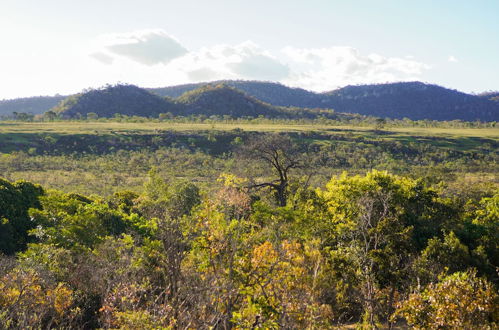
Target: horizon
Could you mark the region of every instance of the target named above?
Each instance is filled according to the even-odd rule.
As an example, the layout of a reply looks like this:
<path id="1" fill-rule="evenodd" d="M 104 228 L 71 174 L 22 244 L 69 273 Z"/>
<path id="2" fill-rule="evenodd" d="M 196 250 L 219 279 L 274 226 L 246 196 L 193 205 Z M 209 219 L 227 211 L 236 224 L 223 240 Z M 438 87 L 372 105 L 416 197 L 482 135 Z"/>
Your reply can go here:
<path id="1" fill-rule="evenodd" d="M 93 0 L 78 4 L 49 0 L 42 4 L 33 0 L 0 5 L 0 29 L 10 32 L 0 36 L 4 49 L 0 56 L 0 100 L 36 96 L 71 95 L 83 90 L 120 82 L 147 88 L 157 88 L 224 80 L 270 81 L 315 92 L 331 91 L 345 86 L 418 81 L 472 94 L 499 90 L 499 45 L 493 42 L 499 23 L 493 14 L 499 11 L 499 3 L 492 0 L 483 1 L 478 5 L 463 1 L 444 0 L 438 3 L 426 0 L 415 3 L 402 3 L 392 0 L 376 3 L 360 0 L 350 2 L 315 0 L 305 3 L 297 1 L 277 1 L 269 3 L 259 0 L 250 3 L 218 0 L 208 3 L 197 3 L 193 0 L 164 2 L 155 0 L 146 0 L 140 3 L 129 0 L 100 2 Z"/>

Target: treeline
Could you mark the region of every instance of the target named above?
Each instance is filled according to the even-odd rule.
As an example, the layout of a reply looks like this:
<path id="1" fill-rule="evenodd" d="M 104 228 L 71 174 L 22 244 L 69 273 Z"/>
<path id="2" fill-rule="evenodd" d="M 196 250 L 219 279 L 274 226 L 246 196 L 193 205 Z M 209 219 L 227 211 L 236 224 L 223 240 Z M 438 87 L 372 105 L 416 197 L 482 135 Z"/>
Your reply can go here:
<path id="1" fill-rule="evenodd" d="M 349 324 L 369 326 L 398 325 L 425 328 L 495 328 L 499 322 L 498 278 L 499 256 L 499 194 L 498 190 L 467 186 L 449 193 L 422 180 L 373 170 L 361 175 L 339 174 L 318 188 L 311 188 L 306 177 L 297 175 L 308 163 L 296 151 L 300 147 L 284 136 L 254 137 L 238 150 L 237 158 L 255 166 L 245 175 L 221 174 L 210 193 L 191 182 L 162 175 L 156 169 L 150 172 L 141 192 L 125 190 L 106 197 L 49 190 L 25 181 L 0 181 L 0 250 L 3 254 L 0 264 L 0 323 L 3 328 L 323 328 Z M 268 176 L 256 176 L 259 170 Z"/>
<path id="2" fill-rule="evenodd" d="M 263 116 L 250 117 L 250 116 L 235 117 L 230 115 L 214 115 L 194 114 L 186 116 L 177 116 L 169 112 L 163 113 L 159 113 L 157 117 L 148 117 L 133 115 L 132 116 L 126 115 L 116 114 L 111 117 L 101 117 L 97 114 L 92 112 L 78 118 L 61 118 L 56 112 L 49 112 L 42 115 L 34 115 L 30 113 L 17 113 L 10 115 L 0 115 L 0 120 L 5 121 L 34 122 L 113 122 L 136 123 L 174 123 L 239 124 L 246 124 L 301 125 L 353 126 L 364 127 L 369 127 L 379 130 L 400 127 L 445 128 L 493 128 L 497 127 L 497 122 L 465 121 L 457 120 L 447 121 L 429 120 L 393 119 L 372 117 L 350 114 L 346 114 L 333 112 L 334 118 L 331 113 L 327 116 L 321 116 L 319 110 L 317 110 L 318 116 L 310 118 L 305 117 L 299 118 L 271 118 Z M 291 111 L 300 111 L 300 109 L 290 110 Z"/>

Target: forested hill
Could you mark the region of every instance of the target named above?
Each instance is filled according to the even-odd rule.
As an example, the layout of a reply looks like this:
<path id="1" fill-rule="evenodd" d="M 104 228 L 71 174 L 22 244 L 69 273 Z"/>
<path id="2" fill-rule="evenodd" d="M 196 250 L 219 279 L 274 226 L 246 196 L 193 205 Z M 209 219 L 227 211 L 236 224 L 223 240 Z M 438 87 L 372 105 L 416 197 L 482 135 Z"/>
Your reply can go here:
<path id="1" fill-rule="evenodd" d="M 15 112 L 22 113 L 20 112 L 35 114 L 40 114 L 57 105 L 61 101 L 67 97 L 65 96 L 55 95 L 57 96 L 38 96 L 21 98 L 6 100 L 0 100 L 0 115 L 9 115 Z"/>
<path id="2" fill-rule="evenodd" d="M 322 116 L 332 119 L 363 117 L 355 114 L 342 114 L 329 110 L 281 107 L 268 104 L 248 95 L 241 91 L 224 84 L 213 85 L 209 84 L 187 92 L 175 99 L 167 97 L 163 98 L 144 89 L 131 85 L 108 86 L 105 88 L 94 90 L 68 97 L 55 107 L 50 110 L 54 113 L 48 115 L 60 114 L 64 118 L 93 117 L 112 117 L 116 114 L 132 116 L 157 117 L 161 114 L 169 114 L 177 116 L 203 115 L 207 117 L 212 116 L 229 116 L 235 118 L 247 117 L 290 118 L 296 119 L 303 118 L 315 118 Z"/>
<path id="3" fill-rule="evenodd" d="M 299 117 L 302 112 L 295 111 L 293 116 L 288 115 L 290 110 L 268 104 L 258 100 L 238 90 L 223 84 L 215 85 L 209 84 L 197 89 L 186 92 L 176 99 L 172 99 L 168 97 L 162 97 L 133 85 L 126 85 L 108 86 L 102 89 L 92 90 L 73 96 L 68 97 L 52 110 L 64 117 L 71 118 L 82 116 L 86 116 L 90 113 L 94 113 L 99 117 L 111 117 L 117 114 L 133 116 L 156 117 L 160 114 L 168 113 L 177 116 L 203 115 L 208 117 L 212 115 L 238 117 L 256 117 L 260 116 L 271 117 Z"/>
<path id="4" fill-rule="evenodd" d="M 280 106 L 291 106 L 307 108 L 324 108 L 333 109 L 338 112 L 356 113 L 372 116 L 394 118 L 409 118 L 414 120 L 427 119 L 436 120 L 499 121 L 499 104 L 488 98 L 464 93 L 435 85 L 418 82 L 407 82 L 369 85 L 347 86 L 327 93 L 315 93 L 298 88 L 292 88 L 276 83 L 252 81 L 222 81 L 227 85 L 238 89 L 264 102 Z M 176 97 L 182 93 L 205 85 L 208 83 L 200 83 L 161 88 L 151 89 L 149 90 L 163 96 Z"/>
<path id="5" fill-rule="evenodd" d="M 495 102 L 499 102 L 499 91 L 494 91 L 492 92 L 485 92 L 477 95 L 479 96 L 479 97 L 490 100 Z"/>
<path id="6" fill-rule="evenodd" d="M 149 88 L 150 91 L 162 96 L 166 96 L 175 98 L 181 96 L 183 93 L 209 85 L 217 85 L 221 84 L 235 88 L 259 100 L 273 105 L 290 107 L 289 106 L 308 108 L 313 108 L 317 107 L 317 102 L 321 95 L 299 88 L 292 88 L 278 83 L 257 81 L 226 80 L 209 83 L 201 83 L 180 85 L 161 88 Z"/>
<path id="7" fill-rule="evenodd" d="M 163 98 L 144 89 L 131 85 L 118 85 L 114 86 L 107 86 L 106 88 L 89 90 L 83 93 L 68 97 L 51 110 L 60 114 L 64 117 L 69 117 L 88 116 L 89 113 L 94 113 L 100 117 L 111 117 L 117 114 L 133 116 L 133 115 L 144 116 L 157 116 L 161 113 L 173 112 L 177 112 L 177 105 L 172 101 L 166 98 Z"/>
<path id="8" fill-rule="evenodd" d="M 227 85 L 221 84 L 217 85 L 207 85 L 191 91 L 186 92 L 176 99 L 177 104 L 183 107 L 182 115 L 202 114 L 207 116 L 216 115 L 226 115 L 234 117 L 256 117 L 260 116 L 275 117 L 279 116 L 281 113 L 277 107 L 265 103 L 245 94 L 238 90 Z"/>
<path id="9" fill-rule="evenodd" d="M 222 81 L 213 83 L 190 84 L 144 90 L 137 87 L 122 87 L 114 89 L 104 88 L 71 96 L 56 108 L 69 114 L 83 113 L 75 108 L 75 104 L 102 108 L 87 109 L 86 112 L 103 113 L 105 117 L 115 113 L 131 115 L 155 116 L 159 113 L 170 112 L 177 115 L 188 114 L 201 114 L 233 115 L 244 116 L 250 114 L 275 115 L 275 107 L 290 107 L 332 109 L 339 113 L 349 113 L 391 118 L 407 118 L 415 120 L 428 119 L 432 120 L 499 121 L 499 97 L 497 93 L 485 93 L 478 95 L 472 95 L 434 85 L 417 82 L 410 82 L 370 85 L 347 86 L 336 90 L 324 93 L 316 93 L 298 88 L 291 88 L 278 83 L 251 81 Z M 52 97 L 38 97 L 0 101 L 0 115 L 6 115 L 15 112 L 29 112 L 37 114 L 48 110 L 62 100 L 62 95 Z M 226 89 L 215 92 L 203 87 L 223 85 Z M 198 89 L 195 94 L 181 98 L 182 94 Z M 179 98 L 175 105 L 170 99 L 160 97 Z M 204 103 L 203 112 L 200 112 L 199 102 Z M 98 102 L 89 101 L 99 95 Z M 310 115 L 310 111 L 302 111 L 306 116 Z M 234 89 L 245 93 L 244 97 Z M 186 100 L 195 97 L 196 102 Z M 125 95 L 131 99 L 123 98 L 119 95 Z M 243 107 L 235 111 L 236 105 Z M 294 112 L 294 118 L 300 112 Z M 203 93 L 203 98 L 197 97 Z"/>
<path id="10" fill-rule="evenodd" d="M 393 118 L 402 118 L 406 117 L 415 120 L 427 119 L 440 120 L 451 120 L 458 119 L 468 121 L 480 120 L 485 121 L 499 121 L 499 104 L 483 98 L 438 86 L 416 82 L 408 82 L 400 83 L 354 86 L 348 86 L 325 94 L 327 101 L 327 106 L 343 112 L 353 112 L 375 116 Z"/>

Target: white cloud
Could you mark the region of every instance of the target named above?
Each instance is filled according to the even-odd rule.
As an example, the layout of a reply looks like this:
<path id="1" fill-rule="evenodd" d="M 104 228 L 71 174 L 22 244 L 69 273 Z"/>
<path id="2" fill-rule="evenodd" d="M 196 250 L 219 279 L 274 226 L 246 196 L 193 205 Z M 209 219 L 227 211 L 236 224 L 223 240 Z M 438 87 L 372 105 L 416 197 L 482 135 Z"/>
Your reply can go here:
<path id="1" fill-rule="evenodd" d="M 276 58 L 252 42 L 248 41 L 237 45 L 219 45 L 203 48 L 196 52 L 192 52 L 172 63 L 185 71 L 191 80 L 196 81 L 200 78 L 204 78 L 204 80 L 227 79 L 253 79 L 278 81 L 287 77 L 290 71 L 289 67 L 282 63 Z"/>
<path id="2" fill-rule="evenodd" d="M 362 55 L 357 49 L 350 47 L 338 47 L 303 49 L 287 47 L 282 51 L 290 60 L 298 65 L 290 64 L 293 69 L 293 75 L 284 82 L 288 84 L 317 91 L 324 91 L 350 84 L 379 83 L 397 81 L 417 80 L 422 73 L 430 68 L 429 66 L 410 58 L 387 57 L 377 54 Z"/>
<path id="3" fill-rule="evenodd" d="M 458 63 L 459 61 L 455 56 L 451 55 L 448 57 L 448 62 L 454 63 Z"/>
<path id="4" fill-rule="evenodd" d="M 104 64 L 109 65 L 110 65 L 113 63 L 114 59 L 113 57 L 103 52 L 96 52 L 89 55 L 89 56 L 99 61 Z"/>
<path id="5" fill-rule="evenodd" d="M 104 35 L 100 37 L 100 41 L 104 44 L 104 48 L 101 52 L 96 54 L 101 54 L 106 51 L 112 54 L 122 56 L 145 65 L 153 65 L 161 63 L 167 63 L 174 59 L 184 55 L 188 52 L 175 38 L 169 35 L 165 31 L 159 30 L 141 30 L 129 33 Z M 102 56 L 95 58 L 102 61 Z"/>
<path id="6" fill-rule="evenodd" d="M 252 42 L 248 41 L 235 45 L 224 44 L 205 47 L 195 51 L 180 51 L 185 49 L 179 42 L 169 36 L 166 32 L 159 30 L 134 32 L 130 34 L 118 34 L 101 36 L 96 41 L 89 55 L 92 59 L 108 66 L 116 67 L 128 65 L 127 71 L 130 72 L 134 69 L 142 70 L 145 76 L 151 74 L 149 67 L 154 69 L 154 73 L 164 81 L 159 86 L 172 84 L 173 82 L 180 83 L 206 81 L 224 79 L 249 79 L 278 81 L 288 77 L 290 70 L 288 66 L 284 64 L 271 54 Z M 162 44 L 166 40 L 175 40 L 174 50 L 167 53 L 173 56 L 168 57 L 166 51 L 155 51 L 159 36 Z M 132 41 L 136 39 L 144 40 L 140 42 Z M 121 48 L 124 44 L 127 48 Z"/>
<path id="7" fill-rule="evenodd" d="M 409 56 L 399 57 L 389 57 L 377 54 L 363 54 L 353 47 L 302 48 L 286 47 L 281 52 L 273 53 L 250 41 L 234 45 L 224 44 L 208 46 L 195 50 L 188 51 L 181 43 L 162 30 L 146 30 L 123 34 L 106 35 L 98 38 L 89 54 L 95 65 L 95 60 L 104 65 L 93 68 L 88 72 L 98 72 L 99 78 L 109 77 L 109 81 L 123 81 L 149 87 L 225 79 L 244 79 L 278 81 L 287 85 L 305 88 L 316 91 L 326 91 L 350 84 L 378 83 L 399 81 L 418 80 L 430 67 Z"/>

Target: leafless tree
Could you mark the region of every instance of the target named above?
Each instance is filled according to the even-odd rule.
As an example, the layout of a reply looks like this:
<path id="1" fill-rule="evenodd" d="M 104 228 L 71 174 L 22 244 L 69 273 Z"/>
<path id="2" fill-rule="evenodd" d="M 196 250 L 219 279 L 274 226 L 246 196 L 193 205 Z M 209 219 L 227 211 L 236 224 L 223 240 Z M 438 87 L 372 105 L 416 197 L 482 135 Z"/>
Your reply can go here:
<path id="1" fill-rule="evenodd" d="M 279 206 L 285 206 L 287 199 L 287 192 L 290 180 L 290 173 L 295 169 L 303 167 L 303 163 L 300 157 L 298 146 L 287 135 L 273 134 L 267 134 L 250 138 L 239 150 L 239 156 L 250 161 L 259 162 L 265 166 L 266 170 L 271 172 L 276 178 L 269 181 L 262 182 L 258 179 L 252 178 L 252 182 L 248 186 L 249 190 L 254 189 L 269 188 L 273 190 L 277 202 Z"/>

